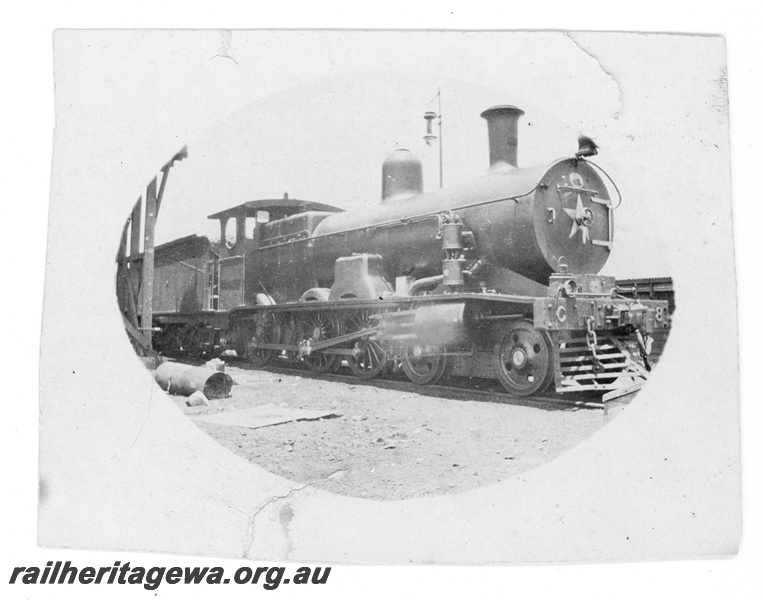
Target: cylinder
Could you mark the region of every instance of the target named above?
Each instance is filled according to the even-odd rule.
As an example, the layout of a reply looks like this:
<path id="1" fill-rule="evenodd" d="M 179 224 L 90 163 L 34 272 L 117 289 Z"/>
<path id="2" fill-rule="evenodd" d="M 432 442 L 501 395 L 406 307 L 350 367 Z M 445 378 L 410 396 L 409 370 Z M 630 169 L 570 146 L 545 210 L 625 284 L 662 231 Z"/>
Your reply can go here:
<path id="1" fill-rule="evenodd" d="M 189 396 L 200 390 L 208 399 L 221 399 L 230 396 L 233 380 L 228 374 L 204 367 L 196 367 L 174 362 L 165 362 L 155 371 L 155 380 L 163 390 L 175 395 Z"/>
<path id="2" fill-rule="evenodd" d="M 460 343 L 467 337 L 467 326 L 466 305 L 462 303 L 452 303 L 417 307 L 414 319 L 414 331 L 419 341 L 428 345 L 441 346 Z"/>
<path id="3" fill-rule="evenodd" d="M 499 163 L 506 163 L 514 167 L 518 167 L 518 120 L 525 112 L 514 106 L 503 105 L 491 107 L 480 114 L 487 121 L 488 129 L 490 164 L 491 169 Z"/>
<path id="4" fill-rule="evenodd" d="M 388 155 L 382 166 L 382 202 L 401 200 L 414 195 L 422 193 L 423 189 L 422 162 L 407 149 L 398 149 Z"/>

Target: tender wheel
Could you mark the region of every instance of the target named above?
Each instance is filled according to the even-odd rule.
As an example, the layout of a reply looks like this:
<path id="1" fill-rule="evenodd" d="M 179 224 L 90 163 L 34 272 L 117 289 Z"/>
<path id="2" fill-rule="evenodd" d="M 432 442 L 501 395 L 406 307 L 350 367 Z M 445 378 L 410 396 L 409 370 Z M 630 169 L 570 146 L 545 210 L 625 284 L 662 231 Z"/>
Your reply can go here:
<path id="1" fill-rule="evenodd" d="M 313 343 L 324 341 L 338 335 L 339 327 L 337 319 L 332 315 L 325 313 L 316 312 L 306 315 L 302 325 L 302 339 L 309 339 Z M 316 351 L 305 357 L 304 360 L 310 370 L 317 373 L 324 373 L 336 371 L 341 363 L 341 356 L 320 351 Z"/>
<path id="2" fill-rule="evenodd" d="M 245 337 L 246 357 L 249 362 L 256 367 L 261 367 L 266 365 L 272 361 L 278 354 L 278 350 L 271 349 L 257 348 L 255 344 L 273 344 L 278 343 L 279 337 L 279 328 L 275 316 L 271 313 L 260 312 L 255 315 L 252 321 L 247 324 Z"/>
<path id="3" fill-rule="evenodd" d="M 385 369 L 387 362 L 388 354 L 385 347 L 379 341 L 367 338 L 363 338 L 354 342 L 354 353 L 348 357 L 348 364 L 353 374 L 362 379 L 369 379 L 379 376 Z M 375 326 L 376 322 L 369 317 L 367 313 L 363 312 L 350 316 L 346 321 L 342 333 L 349 333 Z"/>
<path id="4" fill-rule="evenodd" d="M 402 367 L 409 380 L 415 384 L 420 385 L 424 385 L 437 383 L 444 375 L 448 368 L 448 357 L 442 354 L 438 348 L 428 346 L 416 345 L 406 349 L 402 362 Z"/>
<path id="5" fill-rule="evenodd" d="M 494 353 L 499 380 L 503 387 L 509 392 L 518 396 L 529 396 L 541 392 L 547 388 L 553 379 L 552 345 L 548 335 L 534 328 L 529 321 L 518 321 L 503 335 L 496 345 Z"/>
<path id="6" fill-rule="evenodd" d="M 247 325 L 243 324 L 235 326 L 232 337 L 232 343 L 235 351 L 238 358 L 242 360 L 246 358 L 247 342 L 248 338 L 247 331 Z"/>

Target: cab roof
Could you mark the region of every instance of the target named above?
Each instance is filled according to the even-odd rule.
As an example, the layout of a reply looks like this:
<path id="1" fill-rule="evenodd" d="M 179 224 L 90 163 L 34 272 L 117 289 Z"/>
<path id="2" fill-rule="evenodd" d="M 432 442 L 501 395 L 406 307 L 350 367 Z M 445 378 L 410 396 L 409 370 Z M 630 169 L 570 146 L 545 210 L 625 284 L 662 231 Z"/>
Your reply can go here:
<path id="1" fill-rule="evenodd" d="M 276 199 L 263 199 L 251 201 L 208 216 L 209 219 L 226 219 L 240 217 L 256 217 L 257 211 L 268 211 L 271 220 L 283 218 L 296 214 L 309 211 L 344 212 L 341 208 L 321 203 L 289 198 L 280 198 Z"/>

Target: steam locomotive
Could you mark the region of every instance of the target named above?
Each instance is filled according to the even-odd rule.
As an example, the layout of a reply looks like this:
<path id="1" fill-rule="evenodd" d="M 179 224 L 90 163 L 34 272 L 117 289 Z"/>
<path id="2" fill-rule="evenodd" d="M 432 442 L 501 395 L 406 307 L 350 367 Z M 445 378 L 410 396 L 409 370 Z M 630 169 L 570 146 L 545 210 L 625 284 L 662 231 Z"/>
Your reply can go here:
<path id="1" fill-rule="evenodd" d="M 400 368 L 414 384 L 433 384 L 448 373 L 497 379 L 508 392 L 520 396 L 538 395 L 552 385 L 556 392 L 610 390 L 647 377 L 651 334 L 668 326 L 667 302 L 619 297 L 614 278 L 597 275 L 613 250 L 615 205 L 605 181 L 607 174 L 588 159 L 598 152 L 592 141 L 582 137 L 576 155 L 531 168 L 517 167 L 517 132 L 523 111 L 513 106 L 494 106 L 480 114 L 488 123 L 490 171 L 465 185 L 423 193 L 422 163 L 408 150 L 395 150 L 382 164 L 382 203 L 370 210 L 344 211 L 330 205 L 288 198 L 251 201 L 208 217 L 220 221 L 221 244 L 194 235 L 155 248 L 152 323 L 154 348 L 163 354 L 198 353 L 215 354 L 232 350 L 258 367 L 276 361 L 301 362 L 317 374 L 335 371 L 345 364 L 359 378 L 370 379 Z M 235 240 L 226 238 L 229 222 L 235 222 Z"/>

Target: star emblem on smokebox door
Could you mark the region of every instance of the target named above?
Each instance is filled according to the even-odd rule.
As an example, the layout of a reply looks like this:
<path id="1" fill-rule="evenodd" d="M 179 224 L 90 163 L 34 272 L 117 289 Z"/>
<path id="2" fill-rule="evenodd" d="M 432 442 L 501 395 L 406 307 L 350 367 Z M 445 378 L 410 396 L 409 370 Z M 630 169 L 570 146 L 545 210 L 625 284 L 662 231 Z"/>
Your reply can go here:
<path id="1" fill-rule="evenodd" d="M 577 196 L 576 209 L 568 208 L 564 208 L 564 211 L 572 218 L 573 222 L 569 238 L 572 238 L 579 231 L 581 231 L 582 243 L 585 244 L 589 242 L 589 227 L 593 221 L 593 211 L 589 208 L 585 207 L 580 193 L 578 191 Z"/>

